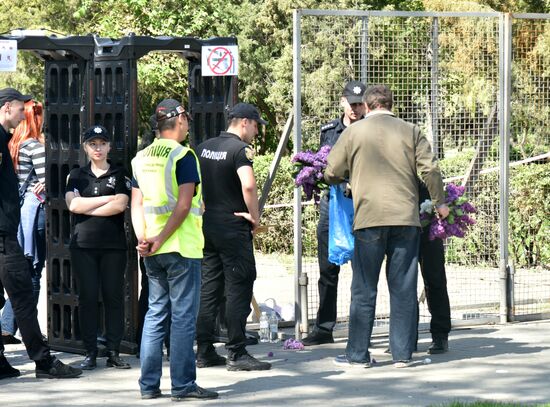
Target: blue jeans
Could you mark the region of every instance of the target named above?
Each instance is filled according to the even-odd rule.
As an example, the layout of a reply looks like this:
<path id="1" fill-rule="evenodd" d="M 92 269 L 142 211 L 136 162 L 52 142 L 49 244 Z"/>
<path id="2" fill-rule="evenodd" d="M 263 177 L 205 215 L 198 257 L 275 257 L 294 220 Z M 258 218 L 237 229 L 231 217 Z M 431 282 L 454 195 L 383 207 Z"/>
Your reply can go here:
<path id="1" fill-rule="evenodd" d="M 151 394 L 159 391 L 162 372 L 162 347 L 167 327 L 167 320 L 171 319 L 170 328 L 170 352 L 172 356 L 170 360 L 171 392 L 172 396 L 184 395 L 196 389 L 196 376 L 195 355 L 193 349 L 196 327 L 196 321 L 199 305 L 201 277 L 201 259 L 193 259 L 185 258 L 177 253 L 167 253 L 144 258 L 149 284 L 149 306 L 144 322 L 140 352 L 141 368 L 141 375 L 139 383 L 142 394 Z"/>
<path id="2" fill-rule="evenodd" d="M 368 349 L 374 323 L 378 283 L 381 266 L 386 255 L 386 273 L 390 296 L 390 347 L 394 361 L 410 359 L 416 342 L 417 324 L 417 291 L 419 228 L 412 226 L 383 226 L 361 229 L 354 231 L 355 239 L 354 259 L 352 263 L 353 275 L 351 293 L 349 336 L 346 352 L 348 359 L 354 362 L 367 362 L 371 360 Z"/>

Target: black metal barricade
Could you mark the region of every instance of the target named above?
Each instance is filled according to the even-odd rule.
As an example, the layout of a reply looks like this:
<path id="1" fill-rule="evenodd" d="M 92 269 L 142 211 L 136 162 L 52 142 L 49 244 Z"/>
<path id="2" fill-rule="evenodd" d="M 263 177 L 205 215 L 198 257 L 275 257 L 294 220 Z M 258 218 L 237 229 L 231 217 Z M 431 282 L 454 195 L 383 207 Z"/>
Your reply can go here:
<path id="1" fill-rule="evenodd" d="M 66 177 L 72 169 L 86 164 L 86 158 L 80 146 L 80 138 L 83 131 L 92 124 L 103 124 L 113 136 L 110 157 L 111 161 L 130 170 L 131 159 L 136 155 L 138 135 L 138 99 L 137 62 L 142 56 L 154 51 L 179 53 L 189 61 L 188 73 L 189 83 L 189 107 L 193 120 L 190 130 L 190 143 L 193 147 L 205 139 L 215 136 L 225 128 L 227 109 L 235 104 L 237 99 L 237 80 L 236 76 L 216 77 L 201 77 L 201 51 L 203 45 L 237 45 L 236 38 L 216 38 L 205 40 L 183 37 L 148 37 L 131 35 L 117 40 L 89 36 L 60 38 L 43 36 L 21 37 L 0 37 L 0 39 L 17 39 L 19 50 L 31 50 L 44 61 L 45 105 L 44 131 L 46 138 L 46 186 L 48 197 L 46 213 L 47 252 L 48 340 L 53 349 L 78 353 L 83 353 L 78 320 L 78 293 L 71 267 L 68 247 L 72 228 L 70 214 L 66 206 L 64 196 Z M 128 250 L 128 261 L 125 279 L 125 329 L 121 352 L 136 353 L 136 344 L 138 284 L 138 261 L 129 210 L 126 211 L 126 223 Z"/>

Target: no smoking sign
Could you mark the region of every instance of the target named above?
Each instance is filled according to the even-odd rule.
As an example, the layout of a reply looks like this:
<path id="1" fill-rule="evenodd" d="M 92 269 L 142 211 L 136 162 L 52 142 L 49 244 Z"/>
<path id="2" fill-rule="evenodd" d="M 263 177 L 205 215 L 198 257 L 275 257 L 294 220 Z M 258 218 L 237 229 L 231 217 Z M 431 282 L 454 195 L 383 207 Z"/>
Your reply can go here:
<path id="1" fill-rule="evenodd" d="M 202 46 L 202 55 L 201 66 L 202 76 L 231 76 L 238 75 L 238 46 Z"/>

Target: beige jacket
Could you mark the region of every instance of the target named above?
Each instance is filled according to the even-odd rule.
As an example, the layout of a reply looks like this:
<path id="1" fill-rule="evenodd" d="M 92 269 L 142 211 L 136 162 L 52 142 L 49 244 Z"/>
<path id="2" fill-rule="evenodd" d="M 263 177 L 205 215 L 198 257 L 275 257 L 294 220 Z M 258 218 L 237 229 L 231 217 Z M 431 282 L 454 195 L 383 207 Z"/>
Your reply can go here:
<path id="1" fill-rule="evenodd" d="M 370 227 L 383 226 L 420 226 L 419 217 L 419 197 L 417 181 L 417 173 L 426 184 L 434 203 L 438 205 L 444 203 L 444 193 L 441 173 L 428 141 L 420 132 L 418 127 L 395 117 L 390 111 L 380 109 L 371 112 L 363 119 L 349 126 L 341 135 L 329 154 L 327 167 L 325 171 L 325 180 L 331 184 L 339 183 L 348 178 L 352 190 L 355 214 L 354 221 L 354 230 Z"/>

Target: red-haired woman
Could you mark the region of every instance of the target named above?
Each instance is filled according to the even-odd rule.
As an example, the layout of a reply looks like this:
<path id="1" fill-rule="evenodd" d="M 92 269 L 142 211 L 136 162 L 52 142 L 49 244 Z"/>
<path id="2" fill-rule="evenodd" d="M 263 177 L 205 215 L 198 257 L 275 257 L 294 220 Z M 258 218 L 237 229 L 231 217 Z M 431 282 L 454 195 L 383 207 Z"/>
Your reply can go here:
<path id="1" fill-rule="evenodd" d="M 25 119 L 17 126 L 9 143 L 10 154 L 19 180 L 19 191 L 21 199 L 21 218 L 18 235 L 19 243 L 24 252 L 26 258 L 31 263 L 33 291 L 36 304 L 40 291 L 40 282 L 46 256 L 45 243 L 45 212 L 44 208 L 45 194 L 45 154 L 44 141 L 42 133 L 43 115 L 43 108 L 41 103 L 31 100 L 25 103 L 24 111 Z M 1 321 L 3 343 L 19 343 L 18 339 L 13 336 L 17 329 L 11 304 L 9 300 L 5 303 Z"/>

